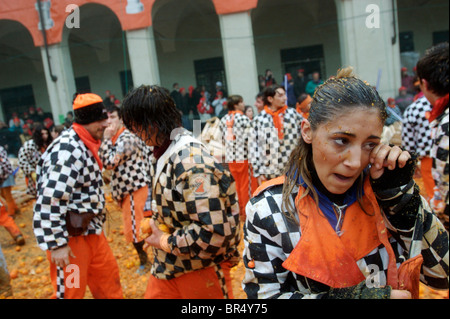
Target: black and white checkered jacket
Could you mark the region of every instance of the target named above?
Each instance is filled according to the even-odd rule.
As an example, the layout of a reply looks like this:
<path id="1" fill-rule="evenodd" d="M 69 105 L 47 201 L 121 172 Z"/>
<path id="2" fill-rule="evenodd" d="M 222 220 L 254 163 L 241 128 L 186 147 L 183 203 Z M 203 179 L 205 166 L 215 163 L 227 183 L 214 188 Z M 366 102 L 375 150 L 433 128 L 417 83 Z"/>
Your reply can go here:
<path id="1" fill-rule="evenodd" d="M 411 153 L 415 153 L 419 156 L 429 156 L 432 144 L 430 124 L 426 116 L 426 113 L 431 111 L 431 105 L 425 97 L 422 97 L 407 107 L 403 115 L 402 128 L 402 148 Z"/>
<path id="2" fill-rule="evenodd" d="M 296 223 L 287 217 L 282 208 L 282 184 L 267 189 L 252 199 L 247 205 L 246 211 L 247 219 L 244 228 L 244 240 L 245 246 L 243 259 L 246 270 L 242 285 L 249 298 L 321 298 L 326 297 L 330 287 L 311 279 L 286 270 L 282 265 L 299 241 L 302 233 Z M 400 205 L 406 210 L 414 207 L 412 214 L 416 219 L 415 226 L 407 230 L 396 229 L 385 216 L 386 224 L 391 234 L 390 241 L 397 259 L 397 267 L 407 259 L 422 253 L 424 260 L 420 277 L 421 281 L 428 285 L 438 289 L 448 289 L 448 235 L 443 226 L 431 211 L 426 201 L 418 195 L 419 190 L 412 181 L 406 185 L 376 194 L 379 200 L 380 206 L 386 207 L 386 216 L 402 213 L 398 210 Z M 376 265 L 380 271 L 380 280 L 385 280 L 388 256 L 385 246 L 381 245 L 357 262 L 358 266 L 366 278 L 370 275 L 368 265 Z M 293 206 L 299 189 L 295 187 L 290 198 Z M 401 204 L 389 208 L 391 200 Z M 249 267 L 249 260 L 254 260 L 254 268 Z"/>
<path id="3" fill-rule="evenodd" d="M 83 235 L 94 234 L 100 235 L 105 219 L 104 209 L 105 201 L 102 176 L 100 168 L 92 153 L 72 128 L 62 133 L 47 149 L 42 156 L 37 166 L 37 197 L 34 209 L 33 224 L 35 237 L 41 249 L 50 250 L 58 248 L 67 244 L 69 236 L 66 227 L 65 216 L 68 211 L 74 211 L 81 214 L 90 212 L 97 215 L 90 222 L 87 230 Z"/>
<path id="4" fill-rule="evenodd" d="M 222 140 L 225 147 L 225 162 L 227 163 L 235 161 L 243 161 L 248 159 L 248 151 L 249 135 L 252 131 L 250 119 L 246 116 L 242 114 L 236 113 L 234 116 L 234 124 L 232 128 L 232 133 L 229 137 L 227 133 L 228 129 L 227 122 L 232 120 L 232 114 L 228 114 L 223 117 L 220 122 L 220 127 L 222 135 Z"/>
<path id="5" fill-rule="evenodd" d="M 26 141 L 19 150 L 18 157 L 18 162 L 19 166 L 28 178 L 27 193 L 31 195 L 36 195 L 36 186 L 31 176 L 32 173 L 36 171 L 36 167 L 42 154 L 38 147 L 32 138 L 31 140 Z"/>
<path id="6" fill-rule="evenodd" d="M 125 196 L 145 186 L 150 186 L 150 173 L 148 156 L 150 152 L 142 140 L 128 130 L 126 128 L 117 139 L 114 146 L 111 139 L 104 139 L 99 151 L 99 156 L 105 169 L 110 169 L 114 172 L 111 179 L 112 191 L 112 195 L 117 201 L 121 201 Z"/>
<path id="7" fill-rule="evenodd" d="M 156 170 L 153 176 L 153 197 L 156 202 L 157 211 L 152 214 L 157 225 L 164 224 L 169 227 L 171 234 L 168 241 L 172 253 L 166 252 L 160 249 L 153 248 L 154 260 L 151 271 L 154 276 L 160 279 L 170 279 L 192 271 L 212 266 L 218 266 L 222 261 L 229 260 L 235 262 L 239 254 L 237 247 L 241 238 L 239 215 L 239 210 L 234 179 L 229 172 L 222 167 L 203 144 L 189 135 L 188 131 L 184 130 L 175 136 L 170 146 L 158 160 L 156 164 Z"/>
<path id="8" fill-rule="evenodd" d="M 302 117 L 294 108 L 287 108 L 284 115 L 283 124 L 284 139 L 280 140 L 277 131 L 274 126 L 272 116 L 263 110 L 260 114 L 253 119 L 252 124 L 252 134 L 250 134 L 250 148 L 249 152 L 250 162 L 253 166 L 255 178 L 262 175 L 269 179 L 274 178 L 281 175 L 291 153 L 296 146 L 299 140 Z"/>
<path id="9" fill-rule="evenodd" d="M 447 204 L 447 210 L 446 221 L 448 226 L 449 187 L 449 107 L 447 106 L 446 110 L 436 119 L 430 124 L 433 142 L 430 154 L 433 160 L 432 167 L 432 175 L 437 187 L 439 190 L 441 199 Z"/>

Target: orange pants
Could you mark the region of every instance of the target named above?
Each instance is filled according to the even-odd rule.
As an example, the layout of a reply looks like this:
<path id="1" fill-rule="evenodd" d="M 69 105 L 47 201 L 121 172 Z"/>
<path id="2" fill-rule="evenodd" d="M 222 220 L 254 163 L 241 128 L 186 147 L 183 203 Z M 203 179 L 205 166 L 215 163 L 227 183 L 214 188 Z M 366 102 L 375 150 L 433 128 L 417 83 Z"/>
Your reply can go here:
<path id="1" fill-rule="evenodd" d="M 5 206 L 3 204 L 0 208 L 0 226 L 1 226 L 5 227 L 12 237 L 14 238 L 21 234 L 21 232 L 15 222 L 11 216 L 9 216 L 8 212 Z"/>
<path id="2" fill-rule="evenodd" d="M 144 298 L 149 299 L 225 299 L 223 298 L 233 299 L 232 286 L 230 272 L 230 263 L 224 262 L 218 266 L 214 266 L 194 271 L 169 280 L 159 279 L 150 274 L 150 276 Z"/>
<path id="3" fill-rule="evenodd" d="M 125 237 L 128 242 L 136 243 L 140 241 L 139 236 L 140 223 L 143 218 L 148 215 L 148 212 L 144 212 L 144 208 L 145 204 L 148 194 L 148 187 L 146 186 L 139 189 L 131 194 L 126 196 L 120 203 L 122 211 L 123 220 L 124 226 L 124 233 Z"/>
<path id="4" fill-rule="evenodd" d="M 99 235 L 78 236 L 69 238 L 69 246 L 76 257 L 68 257 L 71 264 L 63 268 L 57 266 L 51 262 L 51 253 L 47 250 L 47 257 L 50 263 L 50 276 L 54 290 L 53 299 L 59 298 L 70 299 L 83 299 L 87 285 L 95 299 L 122 299 L 123 295 L 120 281 L 118 265 L 103 233 Z"/>
<path id="5" fill-rule="evenodd" d="M 420 169 L 425 190 L 429 198 L 429 200 L 434 197 L 434 192 L 435 182 L 432 176 L 432 158 L 428 156 L 426 156 L 421 158 L 421 162 Z"/>
<path id="6" fill-rule="evenodd" d="M 242 162 L 233 162 L 229 163 L 229 168 L 230 172 L 235 180 L 238 197 L 240 212 L 240 216 L 245 217 L 245 207 L 247 203 L 250 199 L 253 192 L 257 189 L 258 185 L 257 179 L 253 175 L 252 169 L 247 160 Z"/>
<path id="7" fill-rule="evenodd" d="M 8 186 L 0 189 L 0 193 L 2 197 L 6 200 L 8 208 L 8 214 L 11 216 L 15 215 L 15 213 L 18 208 L 14 199 L 11 193 L 12 186 Z"/>

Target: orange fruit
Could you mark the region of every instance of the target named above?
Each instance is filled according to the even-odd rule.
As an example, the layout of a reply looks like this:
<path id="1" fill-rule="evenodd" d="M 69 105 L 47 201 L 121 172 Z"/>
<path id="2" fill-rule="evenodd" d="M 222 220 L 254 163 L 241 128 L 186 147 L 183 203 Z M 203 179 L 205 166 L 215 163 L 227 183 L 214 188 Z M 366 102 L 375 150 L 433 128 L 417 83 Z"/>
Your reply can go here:
<path id="1" fill-rule="evenodd" d="M 19 273 L 17 269 L 13 269 L 9 274 L 11 279 L 16 279 L 18 277 Z"/>

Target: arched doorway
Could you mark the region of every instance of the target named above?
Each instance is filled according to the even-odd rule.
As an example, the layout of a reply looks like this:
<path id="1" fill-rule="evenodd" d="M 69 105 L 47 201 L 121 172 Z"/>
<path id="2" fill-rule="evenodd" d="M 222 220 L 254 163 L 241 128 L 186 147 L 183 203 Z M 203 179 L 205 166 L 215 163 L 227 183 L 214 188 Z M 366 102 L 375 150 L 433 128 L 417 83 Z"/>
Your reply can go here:
<path id="1" fill-rule="evenodd" d="M 252 11 L 252 20 L 258 70 L 258 74 L 263 75 L 266 69 L 271 69 L 277 82 L 282 83 L 284 74 L 291 73 L 293 77 L 299 68 L 305 69 L 306 77 L 310 76 L 313 71 L 319 71 L 324 79 L 336 73 L 341 61 L 336 7 L 333 0 L 317 0 L 313 1 L 305 0 L 259 0 L 257 8 Z"/>
<path id="2" fill-rule="evenodd" d="M 92 92 L 98 94 L 103 97 L 106 90 L 108 90 L 120 100 L 123 98 L 132 86 L 132 80 L 126 44 L 125 36 L 117 16 L 108 7 L 98 4 L 89 3 L 79 7 L 80 27 L 69 29 L 65 26 L 63 33 L 63 46 L 67 45 L 70 52 L 70 60 L 72 64 L 75 81 L 76 92 Z"/>
<path id="3" fill-rule="evenodd" d="M 7 124 L 13 112 L 16 112 L 21 117 L 23 113 L 28 111 L 29 107 L 41 107 L 46 111 L 50 110 L 43 71 L 41 54 L 39 48 L 35 47 L 31 36 L 29 32 L 23 25 L 18 22 L 10 20 L 0 20 L 0 104 L 1 110 L 0 115 L 0 119 Z"/>
<path id="4" fill-rule="evenodd" d="M 170 89 L 175 81 L 182 87 L 186 88 L 191 85 L 195 87 L 204 85 L 211 94 L 215 91 L 215 81 L 220 81 L 226 85 L 226 79 L 223 59 L 222 42 L 218 17 L 213 4 L 211 0 L 178 1 L 174 0 L 157 0 L 154 4 L 152 12 L 152 18 L 162 85 Z"/>

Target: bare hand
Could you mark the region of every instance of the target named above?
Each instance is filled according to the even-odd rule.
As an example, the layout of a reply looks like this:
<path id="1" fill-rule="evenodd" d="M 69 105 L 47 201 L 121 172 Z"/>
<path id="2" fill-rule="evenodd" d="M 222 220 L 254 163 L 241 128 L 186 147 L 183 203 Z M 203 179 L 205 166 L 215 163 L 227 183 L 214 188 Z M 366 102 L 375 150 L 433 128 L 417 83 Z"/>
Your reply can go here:
<path id="1" fill-rule="evenodd" d="M 160 240 L 162 236 L 164 233 L 158 227 L 157 228 L 153 219 L 150 219 L 149 223 L 152 231 L 150 236 L 145 239 L 145 241 L 148 245 L 161 249 Z"/>
<path id="2" fill-rule="evenodd" d="M 391 296 L 390 299 L 412 299 L 411 293 L 409 291 L 405 290 L 394 290 L 394 288 L 391 292 Z"/>
<path id="3" fill-rule="evenodd" d="M 370 161 L 371 165 L 370 172 L 372 179 L 376 179 L 380 178 L 383 174 L 385 168 L 392 170 L 396 168 L 397 162 L 399 168 L 403 168 L 411 157 L 411 156 L 407 151 L 403 151 L 397 146 L 392 147 L 388 145 L 382 144 L 378 144 L 372 151 L 370 155 Z"/>
<path id="4" fill-rule="evenodd" d="M 117 124 L 113 122 L 105 129 L 103 136 L 106 139 L 110 139 L 117 133 L 119 126 Z"/>
<path id="5" fill-rule="evenodd" d="M 71 252 L 71 248 L 67 245 L 67 246 L 62 247 L 51 251 L 51 262 L 55 264 L 58 267 L 64 267 L 70 264 L 70 262 L 69 257 L 76 258 L 72 251 Z"/>

